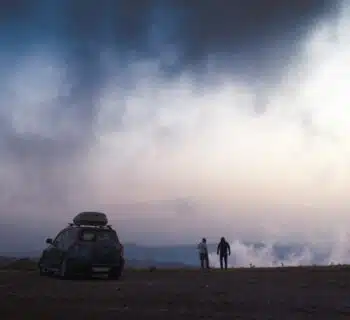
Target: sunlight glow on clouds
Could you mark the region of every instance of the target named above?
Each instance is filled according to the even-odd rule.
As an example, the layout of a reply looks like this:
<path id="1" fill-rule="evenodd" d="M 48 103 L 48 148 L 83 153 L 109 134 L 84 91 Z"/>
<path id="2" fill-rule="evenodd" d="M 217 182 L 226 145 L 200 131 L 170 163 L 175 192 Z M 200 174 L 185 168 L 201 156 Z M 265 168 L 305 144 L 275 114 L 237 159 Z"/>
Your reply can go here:
<path id="1" fill-rule="evenodd" d="M 144 201 L 153 201 L 175 197 L 191 197 L 202 203 L 214 205 L 222 219 L 233 222 L 249 214 L 260 220 L 278 224 L 288 220 L 301 221 L 308 215 L 307 221 L 322 225 L 344 219 L 348 208 L 348 197 L 350 146 L 348 139 L 350 115 L 347 90 L 350 72 L 349 65 L 350 47 L 343 35 L 350 31 L 347 18 L 339 28 L 336 42 L 327 35 L 334 26 L 324 23 L 313 31 L 305 43 L 305 50 L 299 63 L 291 66 L 280 86 L 269 90 L 267 97 L 267 111 L 258 117 L 254 113 L 254 89 L 228 77 L 219 78 L 218 85 L 197 90 L 196 86 L 186 74 L 179 79 L 164 81 L 158 74 L 154 64 L 148 63 L 132 66 L 135 73 L 142 70 L 134 88 L 118 100 L 118 91 L 114 92 L 112 80 L 101 104 L 101 119 L 99 152 L 92 159 L 93 171 L 92 180 L 98 191 L 102 203 L 112 196 L 108 191 L 114 186 L 121 186 L 115 194 L 115 201 L 123 203 L 137 199 Z M 103 132 L 103 122 L 108 121 L 121 104 L 125 109 L 122 128 Z M 142 74 L 147 69 L 147 77 Z"/>

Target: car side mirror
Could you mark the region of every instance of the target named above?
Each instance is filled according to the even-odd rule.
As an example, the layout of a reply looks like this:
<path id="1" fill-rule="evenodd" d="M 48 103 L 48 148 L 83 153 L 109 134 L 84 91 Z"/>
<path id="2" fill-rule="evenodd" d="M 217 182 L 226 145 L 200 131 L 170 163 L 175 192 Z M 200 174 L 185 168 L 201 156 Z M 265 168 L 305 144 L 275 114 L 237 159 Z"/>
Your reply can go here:
<path id="1" fill-rule="evenodd" d="M 53 242 L 54 241 L 50 238 L 46 239 L 46 241 L 47 244 L 52 244 Z"/>

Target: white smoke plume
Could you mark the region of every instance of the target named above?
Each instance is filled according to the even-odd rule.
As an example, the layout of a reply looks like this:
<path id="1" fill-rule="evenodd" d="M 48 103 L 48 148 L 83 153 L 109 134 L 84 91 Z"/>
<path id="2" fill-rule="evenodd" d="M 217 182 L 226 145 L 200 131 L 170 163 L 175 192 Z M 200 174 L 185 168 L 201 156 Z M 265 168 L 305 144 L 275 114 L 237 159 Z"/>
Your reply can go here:
<path id="1" fill-rule="evenodd" d="M 228 263 L 230 267 L 268 267 L 324 265 L 329 265 L 346 264 L 350 263 L 350 238 L 349 234 L 344 234 L 331 243 L 323 244 L 316 244 L 310 243 L 301 245 L 278 245 L 270 243 L 263 243 L 258 245 L 254 244 L 247 244 L 238 240 L 234 241 L 230 244 L 231 250 L 231 254 L 228 259 Z M 219 259 L 215 251 L 210 254 L 210 260 L 213 267 L 220 267 Z"/>

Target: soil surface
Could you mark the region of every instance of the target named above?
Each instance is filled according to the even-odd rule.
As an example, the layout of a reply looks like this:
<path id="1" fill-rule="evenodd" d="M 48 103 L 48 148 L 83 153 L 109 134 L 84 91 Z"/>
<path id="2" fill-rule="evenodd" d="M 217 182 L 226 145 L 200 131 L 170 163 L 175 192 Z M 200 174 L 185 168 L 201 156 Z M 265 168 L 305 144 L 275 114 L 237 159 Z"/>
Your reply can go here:
<path id="1" fill-rule="evenodd" d="M 79 280 L 62 280 L 52 277 L 40 277 L 37 272 L 6 271 L 0 272 L 0 319 L 73 319 L 223 319 L 275 319 L 279 320 L 300 319 L 350 319 L 350 269 L 337 267 L 321 268 L 309 268 L 247 269 L 238 269 L 225 271 L 211 270 L 207 272 L 198 270 L 182 270 L 126 271 L 122 279 L 115 281 L 103 279 Z"/>

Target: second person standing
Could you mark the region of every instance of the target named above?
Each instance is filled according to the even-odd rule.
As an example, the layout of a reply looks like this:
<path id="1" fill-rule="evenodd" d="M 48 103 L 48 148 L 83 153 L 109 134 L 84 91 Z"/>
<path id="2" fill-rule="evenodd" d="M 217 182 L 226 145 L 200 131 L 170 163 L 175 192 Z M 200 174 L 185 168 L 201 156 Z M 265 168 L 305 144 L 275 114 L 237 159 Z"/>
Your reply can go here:
<path id="1" fill-rule="evenodd" d="M 228 259 L 228 255 L 231 255 L 231 251 L 229 243 L 226 241 L 224 237 L 222 237 L 217 247 L 217 254 L 219 255 L 220 261 L 220 267 L 222 270 L 225 266 L 225 269 L 227 269 Z"/>

